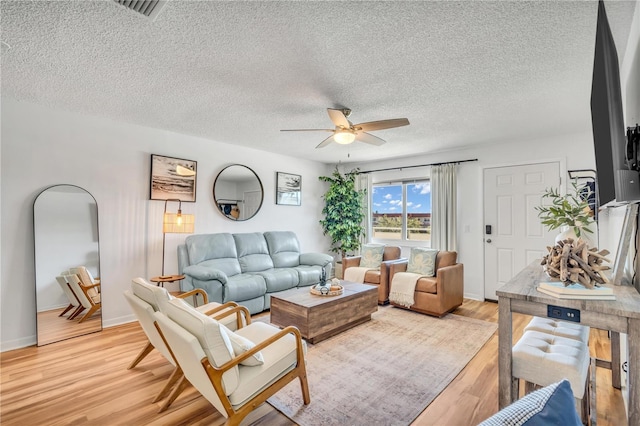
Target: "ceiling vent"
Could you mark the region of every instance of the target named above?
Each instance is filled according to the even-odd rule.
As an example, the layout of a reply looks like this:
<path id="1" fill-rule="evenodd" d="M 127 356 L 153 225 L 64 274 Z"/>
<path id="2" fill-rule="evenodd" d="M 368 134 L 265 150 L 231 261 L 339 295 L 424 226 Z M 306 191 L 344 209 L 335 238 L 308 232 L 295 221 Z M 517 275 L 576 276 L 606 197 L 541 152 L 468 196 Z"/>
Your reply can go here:
<path id="1" fill-rule="evenodd" d="M 113 0 L 117 3 L 125 7 L 141 14 L 153 20 L 156 18 L 166 4 L 167 0 Z"/>

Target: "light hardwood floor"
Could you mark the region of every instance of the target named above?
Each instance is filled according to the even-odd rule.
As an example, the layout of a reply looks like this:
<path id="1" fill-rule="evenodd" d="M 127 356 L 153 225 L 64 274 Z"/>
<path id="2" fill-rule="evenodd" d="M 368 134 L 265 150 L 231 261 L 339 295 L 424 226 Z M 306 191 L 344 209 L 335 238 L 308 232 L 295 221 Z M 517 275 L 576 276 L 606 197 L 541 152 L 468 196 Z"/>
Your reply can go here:
<path id="1" fill-rule="evenodd" d="M 172 371 L 171 365 L 157 352 L 153 352 L 133 370 L 126 370 L 127 366 L 147 341 L 137 322 L 105 329 L 101 332 L 40 347 L 31 347 L 2 353 L 0 367 L 0 424 L 5 425 L 78 425 L 90 423 L 94 425 L 185 425 L 197 424 L 222 425 L 225 419 L 192 388 L 187 389 L 164 414 L 156 413 L 161 403 L 151 404 L 152 400 Z M 498 410 L 497 365 L 497 331 L 460 374 L 412 424 L 417 425 L 475 425 Z M 597 368 L 597 419 L 600 426 L 625 426 L 626 422 L 621 392 L 611 387 L 610 371 Z M 495 303 L 466 300 L 455 314 L 497 323 L 498 309 Z M 248 418 L 246 424 L 277 426 L 294 424 L 265 404 Z M 592 356 L 609 359 L 609 342 L 606 333 L 592 330 L 591 341 Z M 514 314 L 514 338 L 518 338 L 530 317 Z"/>
<path id="2" fill-rule="evenodd" d="M 61 317 L 58 315 L 63 312 L 64 308 L 51 310 L 37 313 L 38 335 L 38 344 L 42 346 L 48 344 L 75 337 L 91 333 L 98 332 L 102 329 L 101 314 L 101 310 L 99 310 L 90 317 L 80 324 L 79 320 L 83 317 L 84 312 L 71 321 L 66 318 L 71 314 L 68 313 Z"/>

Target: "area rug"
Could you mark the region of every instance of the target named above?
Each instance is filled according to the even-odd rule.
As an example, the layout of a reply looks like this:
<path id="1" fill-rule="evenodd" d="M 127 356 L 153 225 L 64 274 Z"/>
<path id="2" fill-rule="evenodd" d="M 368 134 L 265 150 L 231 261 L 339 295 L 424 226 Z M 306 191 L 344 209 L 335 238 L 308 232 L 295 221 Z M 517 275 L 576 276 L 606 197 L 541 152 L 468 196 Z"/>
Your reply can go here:
<path id="1" fill-rule="evenodd" d="M 314 345 L 308 345 L 307 360 L 307 372 L 312 402 L 307 406 L 303 405 L 299 380 L 295 380 L 268 400 L 271 405 L 301 426 L 330 425 L 409 425 L 461 371 L 497 329 L 497 324 L 449 314 L 439 319 L 393 307 L 381 307 L 372 317 L 371 321 Z"/>

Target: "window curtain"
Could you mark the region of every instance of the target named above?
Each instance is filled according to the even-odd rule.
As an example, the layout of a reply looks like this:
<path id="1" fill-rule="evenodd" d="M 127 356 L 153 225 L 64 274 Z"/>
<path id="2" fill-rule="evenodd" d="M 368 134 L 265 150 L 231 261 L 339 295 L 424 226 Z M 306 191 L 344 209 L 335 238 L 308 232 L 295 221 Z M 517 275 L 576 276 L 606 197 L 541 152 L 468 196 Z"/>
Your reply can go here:
<path id="1" fill-rule="evenodd" d="M 366 244 L 369 240 L 370 230 L 370 206 L 371 180 L 369 174 L 357 174 L 355 181 L 355 189 L 359 191 L 364 189 L 366 191 L 362 201 L 362 206 L 364 218 L 363 219 L 362 225 L 364 229 L 364 235 L 360 239 L 360 245 Z"/>
<path id="2" fill-rule="evenodd" d="M 457 251 L 456 243 L 457 237 L 457 228 L 456 224 L 457 220 L 457 193 L 456 164 L 450 163 L 431 167 L 431 186 L 432 206 L 431 229 L 431 247 L 440 250 Z"/>

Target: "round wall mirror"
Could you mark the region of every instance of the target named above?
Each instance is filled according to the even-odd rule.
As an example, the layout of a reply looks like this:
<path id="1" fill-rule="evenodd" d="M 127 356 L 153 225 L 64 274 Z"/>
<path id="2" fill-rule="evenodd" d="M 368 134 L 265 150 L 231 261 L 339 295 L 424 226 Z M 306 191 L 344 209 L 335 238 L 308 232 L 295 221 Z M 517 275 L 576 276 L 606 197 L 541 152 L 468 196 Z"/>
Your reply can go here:
<path id="1" fill-rule="evenodd" d="M 249 167 L 237 164 L 233 164 L 224 168 L 216 177 L 213 188 L 213 196 L 218 211 L 225 217 L 231 220 L 238 221 L 248 220 L 256 215 L 262 205 L 264 193 L 262 184 L 256 173 Z"/>
<path id="2" fill-rule="evenodd" d="M 39 346 L 102 330 L 99 278 L 100 274 L 98 219 L 98 209 L 96 201 L 92 195 L 82 188 L 72 185 L 55 185 L 44 190 L 36 198 L 33 205 L 34 225 L 35 268 L 37 316 L 37 338 Z M 83 272 L 74 272 L 81 268 Z"/>

